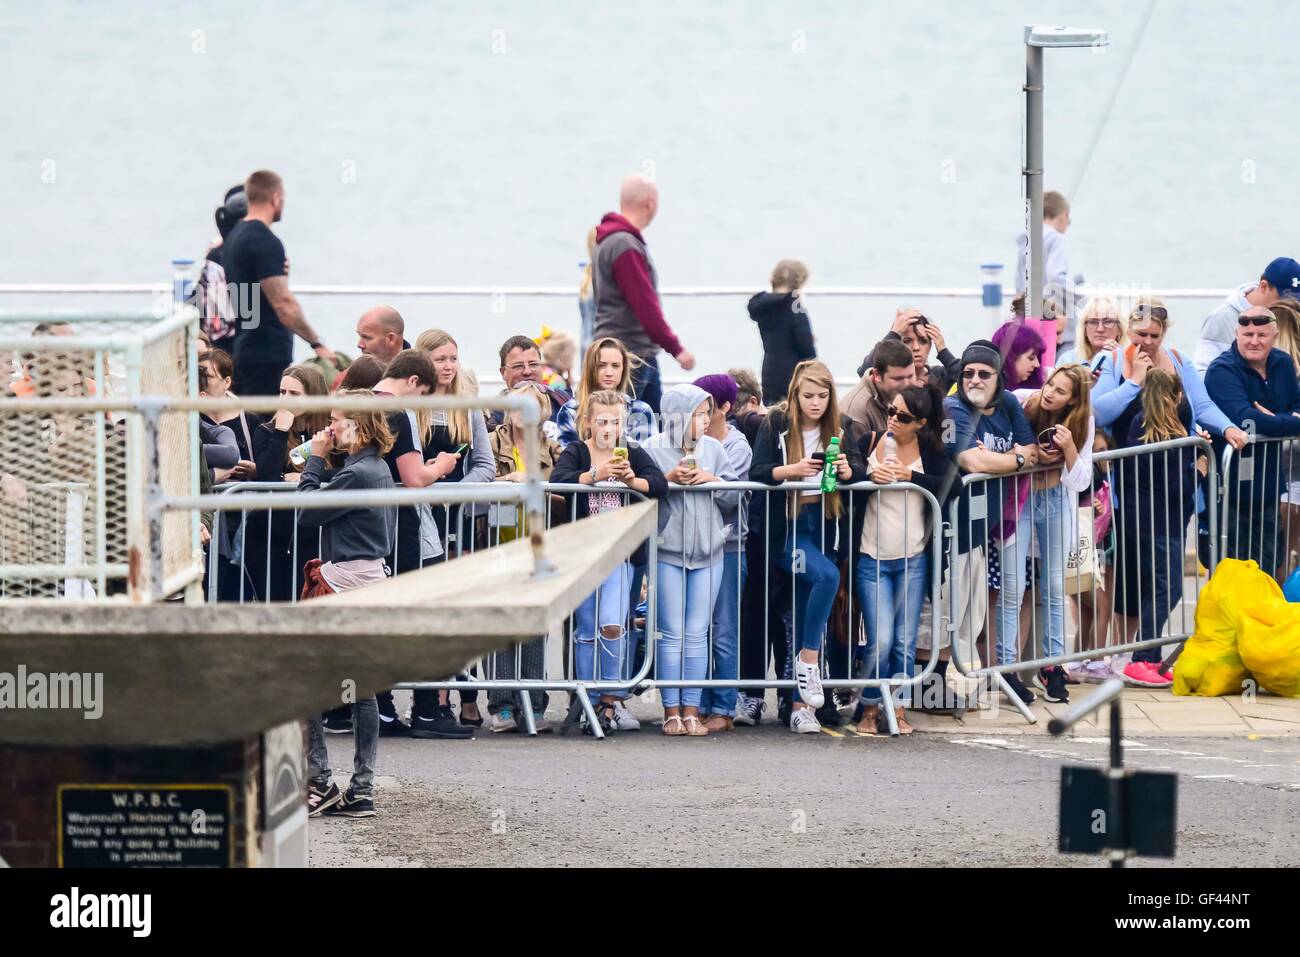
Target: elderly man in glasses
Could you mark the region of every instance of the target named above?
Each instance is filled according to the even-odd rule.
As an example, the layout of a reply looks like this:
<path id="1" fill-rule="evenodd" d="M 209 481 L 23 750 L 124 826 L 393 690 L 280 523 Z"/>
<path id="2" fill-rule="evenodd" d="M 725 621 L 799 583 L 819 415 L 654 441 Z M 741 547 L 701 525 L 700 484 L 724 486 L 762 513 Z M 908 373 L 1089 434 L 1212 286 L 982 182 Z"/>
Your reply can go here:
<path id="1" fill-rule="evenodd" d="M 1286 574 L 1278 517 L 1281 488 L 1291 480 L 1291 461 L 1282 439 L 1300 436 L 1300 386 L 1294 361 L 1288 353 L 1275 347 L 1280 332 L 1273 312 L 1261 306 L 1249 306 L 1238 316 L 1234 343 L 1210 364 L 1205 377 L 1207 392 L 1226 416 L 1249 434 L 1274 441 L 1258 441 L 1240 452 L 1229 466 L 1228 482 L 1229 514 L 1235 516 L 1235 524 L 1228 529 L 1227 557 L 1257 560 L 1261 568 L 1271 574 Z M 1248 469 L 1239 469 L 1237 463 L 1251 461 Z"/>
<path id="2" fill-rule="evenodd" d="M 955 458 L 962 472 L 1011 476 L 1037 464 L 1042 451 L 1018 400 L 1003 388 L 1000 371 L 1004 360 L 996 346 L 985 339 L 971 343 L 962 354 L 956 394 L 945 399 L 942 435 L 948 452 Z M 996 543 L 1002 525 L 1002 505 L 1014 479 L 977 481 L 962 491 L 958 508 L 957 547 L 944 584 L 945 598 L 957 624 L 958 656 L 966 669 L 975 665 L 975 642 L 987 623 L 988 609 L 990 543 Z M 961 699 L 973 690 L 957 676 L 947 679 L 955 691 L 950 693 L 940 683 L 946 676 L 948 649 L 943 647 L 945 636 L 941 634 L 937 649 L 924 648 L 924 635 L 918 637 L 918 663 L 937 650 L 936 685 L 921 688 L 922 708 L 968 707 Z M 1012 692 L 1028 704 L 1036 697 L 1012 674 L 1006 676 Z"/>

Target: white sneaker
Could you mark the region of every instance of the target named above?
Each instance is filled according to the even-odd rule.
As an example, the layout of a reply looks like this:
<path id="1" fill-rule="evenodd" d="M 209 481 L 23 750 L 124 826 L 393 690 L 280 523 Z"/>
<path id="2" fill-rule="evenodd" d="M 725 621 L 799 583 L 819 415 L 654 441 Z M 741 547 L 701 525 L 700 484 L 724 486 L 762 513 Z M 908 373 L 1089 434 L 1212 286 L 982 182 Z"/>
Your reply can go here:
<path id="1" fill-rule="evenodd" d="M 807 662 L 797 655 L 794 662 L 795 679 L 800 698 L 803 702 L 814 709 L 822 707 L 825 700 L 820 675 L 820 662 Z"/>
<path id="2" fill-rule="evenodd" d="M 814 713 L 814 709 L 809 707 L 794 710 L 791 717 L 790 730 L 798 734 L 811 734 L 820 733 L 821 726 Z"/>
<path id="3" fill-rule="evenodd" d="M 615 731 L 633 731 L 640 730 L 642 724 L 631 713 L 621 701 L 614 704 L 611 725 Z"/>

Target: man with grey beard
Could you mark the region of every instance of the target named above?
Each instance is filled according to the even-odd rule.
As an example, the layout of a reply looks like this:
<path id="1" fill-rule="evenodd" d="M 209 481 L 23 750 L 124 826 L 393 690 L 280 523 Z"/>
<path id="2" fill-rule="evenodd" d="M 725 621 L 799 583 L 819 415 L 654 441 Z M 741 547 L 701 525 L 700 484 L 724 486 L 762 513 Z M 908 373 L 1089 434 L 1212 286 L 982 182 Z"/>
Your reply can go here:
<path id="1" fill-rule="evenodd" d="M 944 443 L 963 472 L 1012 476 L 1039 463 L 1039 450 L 1031 427 L 1016 397 L 1003 389 L 1000 371 L 1004 359 L 997 347 L 987 340 L 977 340 L 967 347 L 961 359 L 957 394 L 945 399 Z M 1013 480 L 977 482 L 961 493 L 958 514 L 957 545 L 944 586 L 957 626 L 958 649 L 961 662 L 967 669 L 974 665 L 974 644 L 988 620 L 989 545 L 1000 537 L 1003 501 L 1017 483 Z M 1005 676 L 1013 691 L 1027 704 L 1036 698 L 1013 673 Z M 935 675 L 942 692 L 949 650 L 941 647 Z M 923 707 L 933 703 L 934 695 L 922 688 Z M 918 646 L 918 664 L 929 654 Z"/>

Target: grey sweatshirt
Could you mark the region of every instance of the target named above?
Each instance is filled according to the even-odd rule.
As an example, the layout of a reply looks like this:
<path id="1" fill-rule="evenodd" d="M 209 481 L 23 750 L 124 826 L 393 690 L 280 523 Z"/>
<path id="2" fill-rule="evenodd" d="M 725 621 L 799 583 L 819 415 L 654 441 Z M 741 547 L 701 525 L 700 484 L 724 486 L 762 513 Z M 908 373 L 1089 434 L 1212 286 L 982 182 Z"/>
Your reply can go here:
<path id="1" fill-rule="evenodd" d="M 662 530 L 658 542 L 658 556 L 661 561 L 689 569 L 706 568 L 722 562 L 724 543 L 728 537 L 724 513 L 737 511 L 740 495 L 738 491 L 707 492 L 707 484 L 694 491 L 672 491 L 659 505 L 665 516 L 659 524 Z M 676 385 L 663 393 L 660 410 L 661 432 L 651 437 L 642 446 L 662 471 L 667 473 L 677 466 L 685 453 L 683 448 L 693 412 L 710 397 L 707 392 L 693 385 Z M 736 481 L 738 476 L 722 444 L 707 435 L 698 439 L 693 450 L 698 468 L 725 481 Z"/>
<path id="2" fill-rule="evenodd" d="M 737 481 L 747 481 L 753 453 L 749 443 L 742 432 L 733 424 L 729 424 L 727 434 L 721 442 Z M 747 521 L 747 506 L 750 493 L 739 493 L 736 507 L 723 510 L 723 521 L 729 527 L 726 543 L 730 551 L 735 551 L 731 547 L 743 544 Z"/>
<path id="3" fill-rule="evenodd" d="M 299 524 L 307 529 L 323 528 L 320 559 L 331 562 L 386 559 L 395 548 L 397 510 L 395 506 L 356 506 L 345 508 L 305 508 L 300 511 Z M 384 489 L 394 489 L 394 485 L 389 468 L 373 446 L 346 458 L 343 466 L 330 477 L 329 491 Z M 299 492 L 309 492 L 320 489 L 322 478 L 327 466 L 324 459 L 314 455 L 308 459 L 298 485 Z"/>

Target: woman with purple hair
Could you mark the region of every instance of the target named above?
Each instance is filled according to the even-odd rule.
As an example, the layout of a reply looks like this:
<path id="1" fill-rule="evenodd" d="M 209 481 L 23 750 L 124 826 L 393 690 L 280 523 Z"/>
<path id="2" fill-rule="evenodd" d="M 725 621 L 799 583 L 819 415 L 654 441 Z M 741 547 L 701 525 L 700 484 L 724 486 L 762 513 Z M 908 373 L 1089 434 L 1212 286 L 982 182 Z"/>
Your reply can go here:
<path id="1" fill-rule="evenodd" d="M 1046 347 L 1037 330 L 1020 320 L 1013 320 L 1005 323 L 993 333 L 991 340 L 998 348 L 1003 358 L 1002 370 L 1005 388 L 1009 391 L 1020 389 L 1041 389 L 1044 384 L 1042 360 Z"/>

